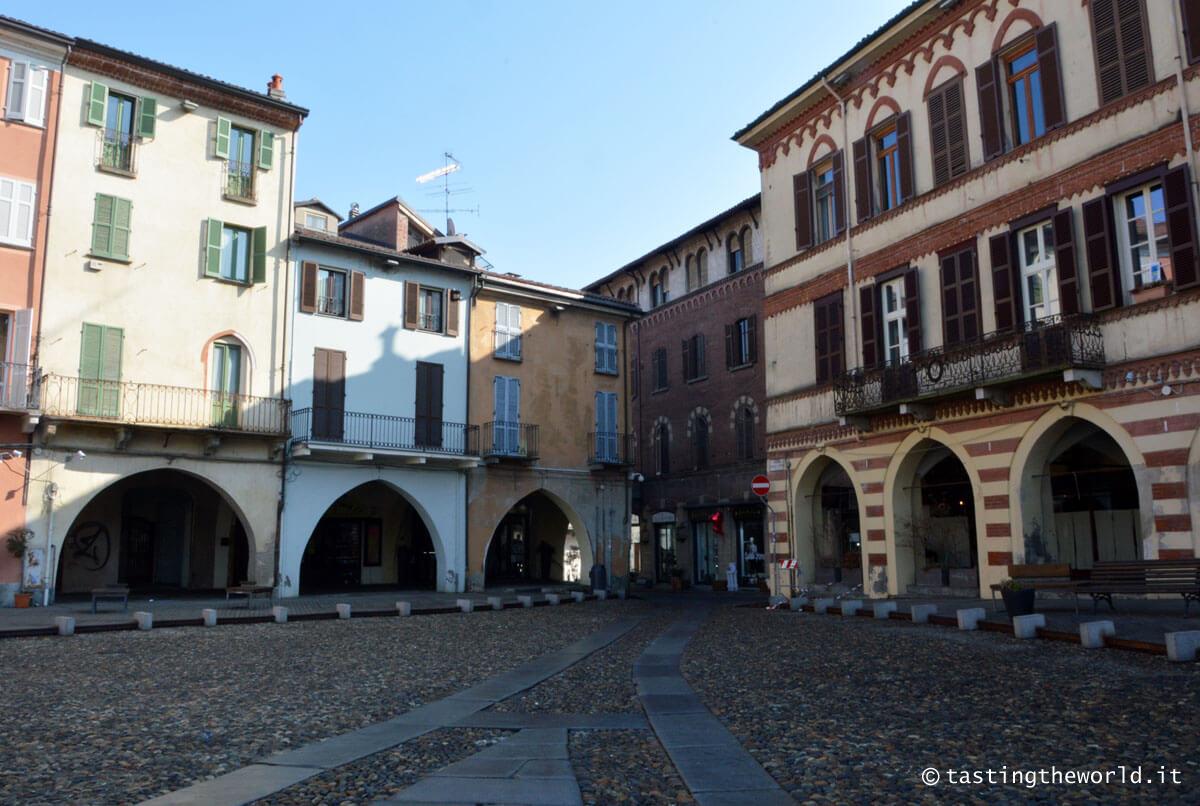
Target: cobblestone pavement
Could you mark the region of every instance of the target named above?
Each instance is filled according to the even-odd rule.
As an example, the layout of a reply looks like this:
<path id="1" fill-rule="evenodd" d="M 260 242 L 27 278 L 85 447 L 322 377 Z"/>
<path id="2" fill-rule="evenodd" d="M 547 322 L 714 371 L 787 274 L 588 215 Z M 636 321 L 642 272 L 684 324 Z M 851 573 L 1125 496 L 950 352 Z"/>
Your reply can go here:
<path id="1" fill-rule="evenodd" d="M 934 626 L 750 609 L 719 608 L 685 649 L 684 677 L 767 771 L 801 803 L 1016 802 L 1123 802 L 1196 803 L 1200 785 L 1194 715 L 1200 707 L 1200 665 L 1171 665 L 1163 658 L 1047 641 L 1018 641 L 1010 636 Z M 1035 786 L 998 783 L 956 787 L 948 782 L 949 770 L 1049 770 L 1053 764 L 1060 770 L 1116 770 L 1141 766 L 1155 777 L 1160 765 L 1180 770 L 1182 784 Z M 938 769 L 942 782 L 934 788 L 923 785 L 918 776 L 926 768 Z"/>

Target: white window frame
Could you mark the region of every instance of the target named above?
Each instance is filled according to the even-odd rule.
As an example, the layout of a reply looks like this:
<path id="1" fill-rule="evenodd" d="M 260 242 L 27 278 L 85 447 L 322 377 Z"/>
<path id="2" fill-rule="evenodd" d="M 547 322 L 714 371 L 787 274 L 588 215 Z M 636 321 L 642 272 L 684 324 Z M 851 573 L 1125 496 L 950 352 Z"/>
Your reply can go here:
<path id="1" fill-rule="evenodd" d="M 906 303 L 904 296 L 904 276 L 899 276 L 880 285 L 880 305 L 882 324 L 885 365 L 894 366 L 905 361 L 909 355 L 909 346 L 907 330 Z M 894 344 L 890 332 L 892 322 L 896 324 L 897 337 Z M 889 307 L 889 292 L 893 292 L 891 298 L 895 304 L 894 308 Z M 893 358 L 893 349 L 897 354 Z"/>
<path id="2" fill-rule="evenodd" d="M 326 216 L 309 212 L 305 212 L 305 226 L 307 229 L 324 231 L 328 231 L 328 221 Z"/>
<path id="3" fill-rule="evenodd" d="M 519 361 L 522 357 L 521 328 L 521 309 L 519 305 L 497 302 L 495 312 L 495 338 L 494 353 L 496 358 Z"/>
<path id="4" fill-rule="evenodd" d="M 836 178 L 832 160 L 821 163 L 814 171 L 812 184 L 813 234 L 814 244 L 820 244 L 833 240 L 837 235 L 837 197 Z M 828 182 L 820 181 L 827 173 L 830 177 Z"/>
<path id="5" fill-rule="evenodd" d="M 1020 271 L 1021 303 L 1024 321 L 1028 324 L 1060 314 L 1056 259 L 1053 241 L 1053 223 L 1048 219 L 1019 231 L 1016 238 L 1017 260 Z M 1026 263 L 1025 236 L 1032 231 L 1036 233 L 1038 248 L 1038 258 L 1031 264 Z M 1043 299 L 1041 303 L 1032 303 L 1029 298 L 1029 280 L 1035 276 L 1040 278 L 1043 288 Z M 1046 238 L 1049 231 L 1051 243 L 1047 247 Z M 1041 309 L 1040 315 L 1035 315 L 1035 309 Z"/>
<path id="6" fill-rule="evenodd" d="M 618 351 L 616 325 L 611 323 L 595 322 L 595 371 L 599 373 L 617 375 L 618 371 Z"/>
<path id="7" fill-rule="evenodd" d="M 1134 291 L 1158 285 L 1171 279 L 1170 274 L 1163 267 L 1163 258 L 1170 259 L 1170 235 L 1164 234 L 1166 241 L 1166 254 L 1159 254 L 1157 244 L 1158 238 L 1152 235 L 1154 226 L 1152 201 L 1152 193 L 1157 187 L 1162 203 L 1162 226 L 1166 228 L 1165 191 L 1162 180 L 1156 180 L 1119 194 L 1114 201 L 1121 270 L 1126 298 Z M 1135 269 L 1132 262 L 1132 244 L 1129 237 L 1129 225 L 1131 221 L 1126 212 L 1127 198 L 1137 195 L 1143 196 L 1145 213 L 1142 217 L 1146 225 L 1147 238 L 1146 243 L 1150 261 L 1144 268 Z"/>
<path id="8" fill-rule="evenodd" d="M 11 60 L 6 85 L 4 117 L 8 120 L 15 120 L 39 127 L 44 127 L 46 102 L 49 86 L 49 69 L 31 61 Z M 11 104 L 14 93 L 14 86 L 20 84 L 20 97 L 17 104 Z"/>
<path id="9" fill-rule="evenodd" d="M 250 284 L 253 271 L 254 232 L 250 229 L 225 225 L 222 230 L 221 257 L 219 279 L 242 284 Z M 236 251 L 233 246 L 238 237 L 246 237 L 244 260 L 238 261 Z M 226 274 L 228 257 L 230 275 Z M 244 275 L 239 277 L 239 271 Z"/>
<path id="10" fill-rule="evenodd" d="M 0 243 L 31 248 L 33 241 L 33 235 L 36 228 L 37 190 L 36 184 L 6 176 L 0 176 L 0 202 L 7 202 L 9 207 L 7 221 L 0 221 L 0 225 L 6 227 L 6 232 L 0 232 Z M 28 225 L 25 233 L 17 235 L 17 228 L 20 217 L 19 213 L 22 208 L 28 209 Z M 29 199 L 23 202 L 20 197 L 22 188 L 29 191 Z M 6 183 L 10 189 L 8 197 L 4 196 Z"/>

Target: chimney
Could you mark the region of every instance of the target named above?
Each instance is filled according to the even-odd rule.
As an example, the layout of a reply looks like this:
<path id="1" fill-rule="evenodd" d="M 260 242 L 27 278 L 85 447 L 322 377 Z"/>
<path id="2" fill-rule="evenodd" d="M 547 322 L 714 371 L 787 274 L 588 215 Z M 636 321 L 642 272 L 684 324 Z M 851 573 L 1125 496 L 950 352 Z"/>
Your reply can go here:
<path id="1" fill-rule="evenodd" d="M 357 202 L 353 202 L 350 207 L 349 212 L 349 218 L 353 218 L 357 217 L 360 211 L 360 207 Z"/>
<path id="2" fill-rule="evenodd" d="M 274 74 L 268 84 L 268 88 L 267 93 L 269 97 L 278 100 L 286 100 L 286 95 L 283 88 L 283 77 L 279 74 Z"/>

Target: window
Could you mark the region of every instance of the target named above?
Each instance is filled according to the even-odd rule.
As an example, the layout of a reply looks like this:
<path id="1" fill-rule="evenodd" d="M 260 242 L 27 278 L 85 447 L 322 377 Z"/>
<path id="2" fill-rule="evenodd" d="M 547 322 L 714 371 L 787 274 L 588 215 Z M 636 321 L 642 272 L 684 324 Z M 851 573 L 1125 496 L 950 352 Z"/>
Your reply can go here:
<path id="1" fill-rule="evenodd" d="M 1015 54 L 1004 59 L 1011 127 L 1010 133 L 1014 145 L 1021 145 L 1045 133 L 1045 124 L 1042 93 L 1042 78 L 1039 67 L 1036 46 L 1031 41 L 1027 46 Z"/>
<path id="2" fill-rule="evenodd" d="M 111 92 L 108 95 L 101 155 L 101 167 L 118 172 L 132 173 L 134 169 L 133 158 L 136 98 Z"/>
<path id="3" fill-rule="evenodd" d="M 131 232 L 131 201 L 103 194 L 97 194 L 95 198 L 91 252 L 95 256 L 125 261 L 129 261 L 129 244 Z"/>
<path id="4" fill-rule="evenodd" d="M 964 99 L 961 79 L 956 78 L 931 91 L 927 100 L 927 108 L 930 127 L 930 143 L 934 186 L 939 186 L 966 172 L 968 168 L 968 159 L 966 129 L 964 114 Z"/>
<path id="5" fill-rule="evenodd" d="M 827 241 L 836 236 L 845 226 L 843 167 L 843 156 L 841 152 L 835 152 L 811 170 L 793 176 L 793 193 L 795 212 L 796 248 L 802 250 Z"/>
<path id="6" fill-rule="evenodd" d="M 521 308 L 517 305 L 506 303 L 496 303 L 495 335 L 495 357 L 505 359 L 517 361 L 521 360 Z"/>
<path id="7" fill-rule="evenodd" d="M 735 413 L 735 431 L 736 455 L 739 460 L 753 459 L 755 453 L 754 447 L 755 433 L 754 412 L 750 406 L 739 406 Z"/>
<path id="8" fill-rule="evenodd" d="M 855 174 L 856 214 L 859 221 L 865 221 L 874 215 L 895 208 L 914 195 L 912 168 L 911 114 L 906 112 L 892 117 L 853 144 Z"/>
<path id="9" fill-rule="evenodd" d="M 241 390 L 242 364 L 242 349 L 238 344 L 226 341 L 213 342 L 212 361 L 212 375 L 210 389 L 212 394 L 213 420 L 215 425 L 231 427 L 236 425 L 238 396 Z"/>
<path id="10" fill-rule="evenodd" d="M 440 333 L 443 329 L 443 308 L 444 292 L 440 289 L 421 286 L 418 295 L 418 329 Z"/>
<path id="11" fill-rule="evenodd" d="M 1051 24 L 1030 33 L 976 69 L 976 79 L 984 160 L 990 160 L 1010 149 L 1030 142 L 1052 129 L 1065 125 L 1066 119 L 1057 45 L 1056 24 Z"/>
<path id="12" fill-rule="evenodd" d="M 600 373 L 616 375 L 618 371 L 617 329 L 615 324 L 596 322 L 595 327 L 595 371 Z"/>
<path id="13" fill-rule="evenodd" d="M 1156 182 L 1119 195 L 1114 206 L 1124 288 L 1135 290 L 1154 285 L 1173 278 L 1170 243 L 1167 225 L 1166 208 L 1162 182 Z"/>
<path id="14" fill-rule="evenodd" d="M 742 241 L 739 236 L 732 233 L 727 236 L 727 265 L 729 274 L 735 274 L 745 269 L 745 254 L 743 250 Z"/>
<path id="15" fill-rule="evenodd" d="M 318 271 L 318 289 L 316 313 L 338 317 L 345 317 L 347 313 L 346 297 L 347 293 L 347 277 L 344 271 L 320 267 Z"/>
<path id="16" fill-rule="evenodd" d="M 240 283 L 248 283 L 250 279 L 250 270 L 252 243 L 252 234 L 250 230 L 229 226 L 222 226 L 222 236 L 220 250 L 220 265 L 219 278 Z"/>
<path id="17" fill-rule="evenodd" d="M 881 299 L 885 362 L 890 365 L 897 366 L 909 356 L 909 346 L 907 334 L 906 307 L 904 296 L 904 278 L 900 277 L 883 283 L 880 290 Z"/>
<path id="18" fill-rule="evenodd" d="M 205 276 L 217 279 L 223 279 L 241 283 L 266 283 L 266 258 L 267 248 L 266 227 L 259 227 L 252 230 L 226 224 L 210 218 L 207 223 L 206 239 Z M 314 309 L 316 302 L 316 264 L 305 264 L 311 267 L 312 284 L 309 299 Z"/>
<path id="19" fill-rule="evenodd" d="M 835 189 L 833 163 L 830 161 L 813 171 L 814 221 L 814 232 L 815 242 L 819 244 L 832 239 L 837 232 L 835 209 Z"/>
<path id="20" fill-rule="evenodd" d="M 656 308 L 666 303 L 668 299 L 668 294 L 666 286 L 668 268 L 664 267 L 656 274 L 652 275 L 650 283 L 650 302 L 651 308 Z"/>
<path id="21" fill-rule="evenodd" d="M 36 189 L 34 184 L 0 176 L 0 243 L 22 246 L 32 246 L 35 216 Z"/>
<path id="22" fill-rule="evenodd" d="M 663 422 L 656 425 L 654 435 L 656 466 L 656 475 L 670 474 L 670 431 L 667 423 Z"/>
<path id="23" fill-rule="evenodd" d="M 1102 104 L 1110 102 L 1153 82 L 1153 72 L 1143 0 L 1092 0 L 1090 8 L 1100 99 Z"/>
<path id="24" fill-rule="evenodd" d="M 893 124 L 875 136 L 874 141 L 877 178 L 876 198 L 878 199 L 878 209 L 882 212 L 899 205 L 902 199 L 900 188 L 900 159 L 898 133 Z"/>
<path id="25" fill-rule="evenodd" d="M 682 365 L 685 382 L 691 382 L 707 378 L 706 369 L 705 340 L 704 334 L 697 334 L 682 341 Z"/>
<path id="26" fill-rule="evenodd" d="M 693 418 L 693 466 L 697 469 L 702 469 L 708 467 L 709 455 L 709 425 L 707 417 L 702 414 L 696 414 Z"/>
<path id="27" fill-rule="evenodd" d="M 756 316 L 737 320 L 733 325 L 726 326 L 726 340 L 727 368 L 737 368 L 756 363 L 757 337 Z"/>
<path id="28" fill-rule="evenodd" d="M 708 255 L 705 249 L 701 248 L 696 254 L 693 262 L 694 272 L 694 276 L 689 279 L 689 290 L 695 290 L 707 284 L 708 280 Z"/>
<path id="29" fill-rule="evenodd" d="M 227 196 L 244 200 L 254 199 L 254 156 L 255 132 L 235 125 L 229 125 L 228 157 L 226 165 L 226 183 L 225 192 Z"/>
<path id="30" fill-rule="evenodd" d="M 1054 248 L 1054 235 L 1052 221 L 1047 221 L 1017 232 L 1017 247 L 1019 260 L 1024 321 L 1032 323 L 1037 320 L 1055 315 L 1059 312 L 1057 275 Z"/>
<path id="31" fill-rule="evenodd" d="M 5 119 L 16 120 L 36 126 L 44 125 L 46 99 L 49 81 L 49 70 L 26 62 L 14 61 L 10 63 L 8 88 L 5 97 Z"/>
<path id="32" fill-rule="evenodd" d="M 843 354 L 843 312 L 842 293 L 839 291 L 814 302 L 816 365 L 816 383 L 828 383 L 844 371 Z"/>
<path id="33" fill-rule="evenodd" d="M 655 384 L 654 391 L 662 391 L 668 388 L 668 379 L 667 352 L 665 348 L 657 348 L 652 355 L 652 366 Z"/>
<path id="34" fill-rule="evenodd" d="M 327 217 L 322 215 L 311 213 L 305 213 L 305 227 L 309 229 L 323 231 L 327 230 Z"/>

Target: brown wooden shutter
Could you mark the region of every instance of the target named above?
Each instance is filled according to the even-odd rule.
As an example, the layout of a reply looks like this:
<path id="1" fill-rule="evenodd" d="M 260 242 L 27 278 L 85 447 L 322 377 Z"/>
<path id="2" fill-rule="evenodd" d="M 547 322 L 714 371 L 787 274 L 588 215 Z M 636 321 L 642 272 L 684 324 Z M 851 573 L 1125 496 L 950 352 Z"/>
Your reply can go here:
<path id="1" fill-rule="evenodd" d="M 840 150 L 832 156 L 832 167 L 833 173 L 832 180 L 834 184 L 835 231 L 840 234 L 846 227 L 846 209 L 844 167 L 844 155 Z"/>
<path id="2" fill-rule="evenodd" d="M 1001 91 L 998 84 L 997 63 L 993 58 L 976 68 L 976 81 L 978 97 L 983 157 L 985 161 L 996 157 L 1003 153 L 1004 147 L 1002 120 Z"/>
<path id="3" fill-rule="evenodd" d="M 904 273 L 905 316 L 908 344 L 910 355 L 920 352 L 922 348 L 922 338 L 921 315 L 919 284 L 919 270 L 914 267 Z"/>
<path id="4" fill-rule="evenodd" d="M 845 368 L 844 355 L 844 318 L 842 292 L 838 290 L 831 298 L 828 304 L 830 311 L 828 319 L 828 323 L 830 334 L 829 342 L 831 379 L 843 373 Z"/>
<path id="5" fill-rule="evenodd" d="M 943 335 L 943 343 L 947 348 L 963 341 L 962 328 L 962 315 L 959 299 L 958 272 L 958 254 L 947 254 L 939 258 L 942 309 Z"/>
<path id="6" fill-rule="evenodd" d="M 795 217 L 796 247 L 798 251 L 808 248 L 812 245 L 812 231 L 811 196 L 810 189 L 811 181 L 809 172 L 802 172 L 793 176 L 794 211 Z"/>
<path id="7" fill-rule="evenodd" d="M 881 357 L 878 345 L 878 321 L 876 312 L 878 293 L 878 285 L 872 284 L 860 288 L 860 309 L 859 313 L 861 334 L 862 358 L 863 366 L 867 368 L 875 367 L 880 361 Z"/>
<path id="8" fill-rule="evenodd" d="M 1085 256 L 1088 269 L 1088 280 L 1091 293 L 1093 311 L 1103 311 L 1120 305 L 1122 297 L 1119 272 L 1117 268 L 1109 220 L 1110 196 L 1104 196 L 1082 204 L 1082 216 Z"/>
<path id="9" fill-rule="evenodd" d="M 946 128 L 946 90 L 937 90 L 929 95 L 927 102 L 927 114 L 930 126 L 930 148 L 934 187 L 938 186 L 949 180 L 950 176 L 948 152 L 948 142 Z"/>
<path id="10" fill-rule="evenodd" d="M 1108 103 L 1151 83 L 1152 79 L 1152 66 L 1149 43 L 1144 20 L 1144 5 L 1142 0 L 1092 0 L 1090 6 L 1096 61 L 1097 74 L 1101 103 Z"/>
<path id="11" fill-rule="evenodd" d="M 405 295 L 403 325 L 405 329 L 417 329 L 419 316 L 419 284 L 412 281 L 405 281 Z"/>
<path id="12" fill-rule="evenodd" d="M 363 272 L 352 272 L 350 279 L 350 290 L 349 319 L 355 321 L 363 321 L 364 312 L 365 276 Z"/>
<path id="13" fill-rule="evenodd" d="M 444 301 L 446 313 L 446 336 L 457 336 L 459 333 L 459 310 L 460 306 L 459 301 L 454 299 L 454 292 L 447 289 L 444 293 Z"/>
<path id="14" fill-rule="evenodd" d="M 814 313 L 817 383 L 824 383 L 832 380 L 843 372 L 843 352 L 844 348 L 843 327 L 842 292 L 838 291 L 814 303 Z"/>
<path id="15" fill-rule="evenodd" d="M 696 364 L 695 373 L 695 377 L 702 377 L 706 376 L 706 343 L 704 334 L 700 333 L 694 337 L 695 341 L 693 351 Z"/>
<path id="16" fill-rule="evenodd" d="M 1181 22 L 1184 36 L 1187 47 L 1189 63 L 1193 63 L 1200 60 L 1200 0 L 1182 0 L 1182 18 Z"/>
<path id="17" fill-rule="evenodd" d="M 733 325 L 725 325 L 725 342 L 726 364 L 727 368 L 731 368 L 737 365 L 735 361 L 734 345 L 735 331 L 737 326 L 736 323 Z"/>
<path id="18" fill-rule="evenodd" d="M 1065 102 L 1061 72 L 1057 50 L 1056 23 L 1052 23 L 1038 30 L 1035 36 L 1041 82 L 1044 123 L 1047 131 L 1060 127 L 1066 123 Z"/>
<path id="19" fill-rule="evenodd" d="M 856 218 L 858 224 L 867 220 L 872 216 L 873 204 L 871 189 L 871 181 L 867 139 L 863 138 L 854 142 L 852 146 L 852 152 L 854 167 L 855 202 Z"/>
<path id="20" fill-rule="evenodd" d="M 691 339 L 685 339 L 681 341 L 682 355 L 682 376 L 685 381 L 690 380 L 693 376 L 693 368 L 691 362 Z"/>
<path id="21" fill-rule="evenodd" d="M 317 263 L 306 261 L 301 263 L 301 278 L 300 311 L 306 313 L 315 313 L 317 301 L 317 289 L 318 267 Z"/>
<path id="22" fill-rule="evenodd" d="M 968 166 L 965 122 L 963 112 L 963 93 L 961 79 L 954 79 L 931 93 L 927 103 L 930 126 L 930 136 L 934 185 L 938 186 L 966 172 Z"/>
<path id="23" fill-rule="evenodd" d="M 1063 315 L 1073 315 L 1079 313 L 1080 309 L 1078 287 L 1078 274 L 1076 252 L 1073 234 L 1073 209 L 1068 207 L 1057 212 L 1053 218 L 1056 270 L 1058 279 L 1060 307 Z"/>
<path id="24" fill-rule="evenodd" d="M 913 167 L 913 153 L 911 131 L 911 113 L 907 111 L 899 116 L 896 121 L 897 143 L 897 149 L 899 156 L 899 178 L 901 202 L 905 202 L 912 198 L 915 194 Z"/>
<path id="25" fill-rule="evenodd" d="M 973 245 L 941 255 L 940 259 L 942 302 L 943 339 L 946 346 L 975 341 L 982 331 L 979 323 L 979 300 L 975 251 Z"/>
<path id="26" fill-rule="evenodd" d="M 1174 274 L 1174 285 L 1176 289 L 1190 288 L 1200 283 L 1200 273 L 1197 268 L 1196 236 L 1187 165 L 1183 164 L 1167 172 L 1163 180 L 1164 198 L 1168 237 L 1170 241 L 1171 266 Z"/>
<path id="27" fill-rule="evenodd" d="M 831 375 L 829 368 L 829 342 L 828 311 L 827 306 L 818 301 L 814 306 L 814 340 L 816 371 L 816 383 L 823 383 L 829 380 Z"/>
<path id="28" fill-rule="evenodd" d="M 1011 264 L 1010 245 L 1010 234 L 1006 232 L 989 239 L 989 249 L 991 258 L 996 325 L 998 331 L 1014 330 L 1019 321 L 1020 301 L 1014 293 L 1014 268 Z"/>
<path id="29" fill-rule="evenodd" d="M 749 351 L 748 362 L 752 364 L 757 362 L 757 315 L 749 317 L 748 321 Z"/>

